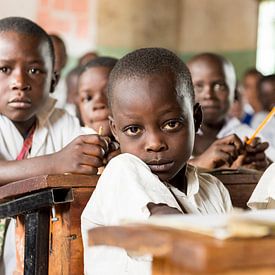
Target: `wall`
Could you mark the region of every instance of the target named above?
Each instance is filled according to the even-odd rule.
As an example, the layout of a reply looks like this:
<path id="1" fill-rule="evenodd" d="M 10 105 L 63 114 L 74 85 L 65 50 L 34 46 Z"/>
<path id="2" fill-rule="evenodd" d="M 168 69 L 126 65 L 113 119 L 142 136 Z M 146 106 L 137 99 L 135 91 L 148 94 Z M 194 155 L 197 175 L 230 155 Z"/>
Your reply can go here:
<path id="1" fill-rule="evenodd" d="M 256 58 L 258 5 L 258 1 L 254 0 L 183 0 L 181 10 L 181 26 L 179 44 L 179 51 L 185 61 L 187 59 L 195 53 L 206 51 L 217 52 L 223 54 L 233 62 L 237 69 L 239 75 L 248 67 L 255 66 Z"/>
<path id="2" fill-rule="evenodd" d="M 41 24 L 47 31 L 61 34 L 67 44 L 72 63 L 79 56 L 86 51 L 96 49 L 101 53 L 120 57 L 131 50 L 141 47 L 156 46 L 165 47 L 175 51 L 185 60 L 199 52 L 206 51 L 219 52 L 232 60 L 236 67 L 239 77 L 247 67 L 255 66 L 256 52 L 258 1 L 254 0 L 142 0 L 121 0 L 117 1 L 111 0 L 28 0 L 24 1 L 12 0 L 0 0 L 1 7 L 0 17 L 15 15 L 25 16 Z"/>

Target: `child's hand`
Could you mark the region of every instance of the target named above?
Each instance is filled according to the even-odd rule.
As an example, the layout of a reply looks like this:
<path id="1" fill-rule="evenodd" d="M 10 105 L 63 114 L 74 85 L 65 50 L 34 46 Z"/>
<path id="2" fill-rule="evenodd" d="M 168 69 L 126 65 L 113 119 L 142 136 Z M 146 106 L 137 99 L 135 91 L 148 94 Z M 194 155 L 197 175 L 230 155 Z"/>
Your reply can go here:
<path id="1" fill-rule="evenodd" d="M 150 216 L 157 215 L 161 215 L 178 214 L 182 214 L 182 212 L 181 212 L 176 208 L 171 207 L 166 204 L 162 203 L 156 204 L 151 202 L 147 204 L 147 207 L 150 212 Z"/>
<path id="2" fill-rule="evenodd" d="M 106 156 L 105 157 L 106 163 L 108 163 L 111 159 L 120 154 L 121 154 L 119 143 L 118 143 L 115 141 L 110 141 L 109 145 L 108 146 L 108 151 Z"/>
<path id="3" fill-rule="evenodd" d="M 204 168 L 211 169 L 222 167 L 230 167 L 235 160 L 236 160 L 239 155 L 241 151 L 243 146 L 242 142 L 238 136 L 234 134 L 225 137 L 217 140 L 212 143 L 201 155 L 190 160 L 189 163 L 196 166 Z"/>
<path id="4" fill-rule="evenodd" d="M 245 142 L 244 150 L 245 150 L 242 167 L 243 166 L 249 168 L 260 170 L 265 170 L 268 166 L 270 163 L 266 156 L 265 151 L 269 146 L 270 145 L 266 142 L 261 142 L 260 137 L 259 139 L 258 137 L 253 140 L 251 144 L 246 144 Z"/>
<path id="5" fill-rule="evenodd" d="M 60 151 L 52 155 L 53 160 L 53 165 L 56 165 L 55 169 L 56 173 L 65 173 L 92 174 L 97 174 L 98 168 L 103 165 L 103 158 L 107 149 L 107 144 L 105 140 L 101 136 L 97 135 L 81 135 L 75 139 Z"/>

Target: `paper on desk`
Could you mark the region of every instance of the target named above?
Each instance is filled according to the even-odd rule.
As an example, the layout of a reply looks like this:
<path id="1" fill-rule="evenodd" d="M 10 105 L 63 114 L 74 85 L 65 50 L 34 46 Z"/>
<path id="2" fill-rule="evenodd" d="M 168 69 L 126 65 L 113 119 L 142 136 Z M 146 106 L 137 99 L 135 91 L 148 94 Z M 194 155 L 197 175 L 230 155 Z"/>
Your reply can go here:
<path id="1" fill-rule="evenodd" d="M 171 215 L 155 216 L 150 218 L 146 221 L 127 221 L 127 223 L 146 224 L 190 231 L 211 236 L 218 239 L 224 239 L 236 237 L 240 238 L 261 237 L 275 233 L 275 210 L 270 209 L 268 210 L 249 211 L 237 212 L 233 212 L 230 214 L 223 214 L 195 215 L 190 214 L 188 215 Z"/>

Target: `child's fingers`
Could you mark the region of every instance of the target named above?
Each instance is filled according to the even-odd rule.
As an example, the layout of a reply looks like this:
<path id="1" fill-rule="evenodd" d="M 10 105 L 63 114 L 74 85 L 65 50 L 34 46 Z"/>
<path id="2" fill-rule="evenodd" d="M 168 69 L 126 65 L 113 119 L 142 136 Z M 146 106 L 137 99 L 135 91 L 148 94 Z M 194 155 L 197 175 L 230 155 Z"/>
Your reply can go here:
<path id="1" fill-rule="evenodd" d="M 264 143 L 259 143 L 252 145 L 254 146 L 250 145 L 246 145 L 245 149 L 247 153 L 250 153 L 263 152 L 269 147 L 269 143 L 267 142 L 262 142 Z"/>
<path id="2" fill-rule="evenodd" d="M 103 164 L 103 159 L 101 159 L 95 156 L 87 155 L 82 155 L 81 157 L 80 164 L 81 166 L 86 165 L 84 166 L 89 166 L 97 168 L 102 166 Z"/>
<path id="3" fill-rule="evenodd" d="M 105 153 L 105 151 L 100 145 L 90 144 L 88 144 L 84 143 L 79 145 L 74 149 L 76 150 L 78 154 L 84 155 L 88 155 L 100 158 L 102 159 L 104 157 Z"/>
<path id="4" fill-rule="evenodd" d="M 220 143 L 224 144 L 233 145 L 234 145 L 237 151 L 239 151 L 243 148 L 243 144 L 241 140 L 237 135 L 233 134 L 228 136 L 227 136 L 221 139 L 220 138 Z"/>
<path id="5" fill-rule="evenodd" d="M 103 137 L 96 134 L 91 134 L 93 135 L 82 135 L 79 137 L 83 143 L 95 145 L 98 145 L 102 147 L 105 152 L 109 151 L 108 150 L 108 142 L 106 141 L 106 137 Z"/>

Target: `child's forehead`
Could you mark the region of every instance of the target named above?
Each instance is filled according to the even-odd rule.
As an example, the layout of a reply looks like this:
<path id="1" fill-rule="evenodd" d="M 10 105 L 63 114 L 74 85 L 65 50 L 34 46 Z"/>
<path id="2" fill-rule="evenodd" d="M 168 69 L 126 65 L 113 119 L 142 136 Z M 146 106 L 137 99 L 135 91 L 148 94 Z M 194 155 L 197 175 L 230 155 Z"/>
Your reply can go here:
<path id="1" fill-rule="evenodd" d="M 157 104 L 167 104 L 173 106 L 185 106 L 184 102 L 187 101 L 192 102 L 189 93 L 182 88 L 177 87 L 177 84 L 174 77 L 168 74 L 151 74 L 153 75 L 137 76 L 129 77 L 125 78 L 121 78 L 113 87 L 112 92 L 112 102 L 117 102 L 120 107 L 123 105 L 136 104 L 138 101 L 145 105 L 147 100 L 151 102 L 157 102 Z"/>
<path id="2" fill-rule="evenodd" d="M 4 32 L 0 32 L 0 49 L 2 53 L 6 55 L 7 59 L 8 58 L 12 57 L 8 55 L 14 56 L 22 54 L 29 57 L 35 56 L 42 60 L 51 59 L 49 54 L 50 50 L 49 51 L 49 46 L 46 41 L 41 38 L 37 36 L 22 33 L 14 31 L 6 31 Z M 0 58 L 4 58 L 3 56 Z"/>

